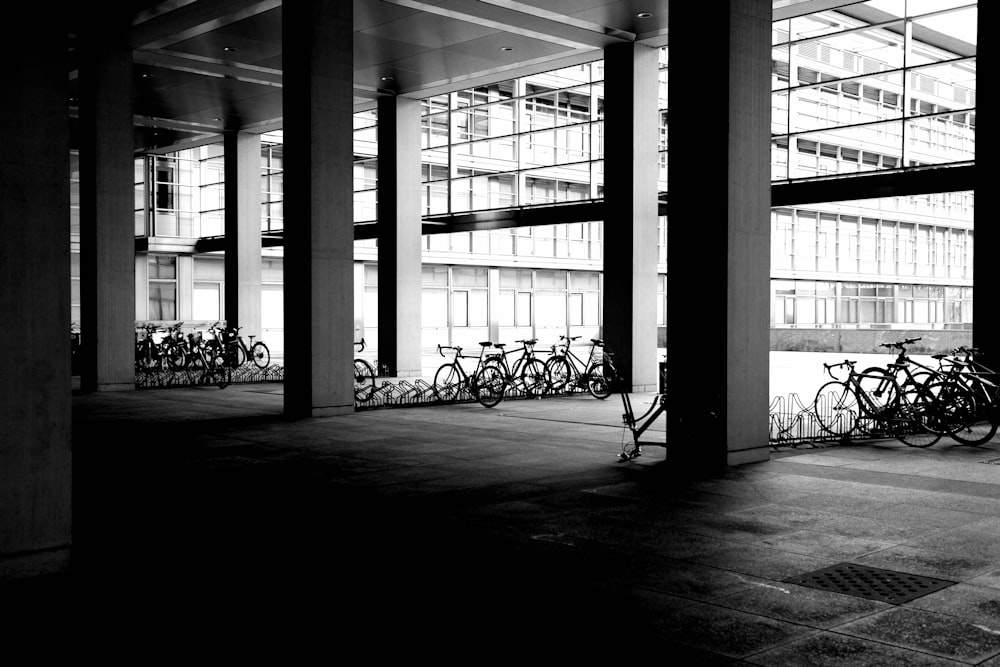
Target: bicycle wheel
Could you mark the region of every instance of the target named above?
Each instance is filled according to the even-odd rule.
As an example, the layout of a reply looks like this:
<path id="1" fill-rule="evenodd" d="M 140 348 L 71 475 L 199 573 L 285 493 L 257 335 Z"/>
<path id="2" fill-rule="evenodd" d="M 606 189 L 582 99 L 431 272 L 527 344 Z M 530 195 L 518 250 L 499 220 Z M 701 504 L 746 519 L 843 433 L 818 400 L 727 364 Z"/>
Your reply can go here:
<path id="1" fill-rule="evenodd" d="M 164 350 L 164 356 L 168 369 L 177 370 L 184 368 L 187 363 L 187 357 L 184 350 L 178 345 L 172 345 Z"/>
<path id="2" fill-rule="evenodd" d="M 885 368 L 873 367 L 865 370 L 858 377 L 858 383 L 864 395 L 858 402 L 861 412 L 866 416 L 878 419 L 884 414 L 887 409 L 895 405 L 898 399 L 897 385 L 891 372 Z"/>
<path id="3" fill-rule="evenodd" d="M 846 437 L 857 428 L 860 413 L 855 393 L 849 385 L 840 381 L 829 381 L 818 390 L 813 405 L 813 412 L 820 427 L 825 431 L 838 438 Z"/>
<path id="4" fill-rule="evenodd" d="M 950 435 L 976 419 L 976 405 L 972 394 L 968 389 L 954 381 L 944 380 L 938 380 L 932 382 L 921 389 L 927 404 L 927 423 L 930 429 L 944 436 Z"/>
<path id="5" fill-rule="evenodd" d="M 373 367 L 364 359 L 354 359 L 354 394 L 356 402 L 367 402 L 372 398 L 376 390 L 376 386 L 375 373 Z"/>
<path id="6" fill-rule="evenodd" d="M 476 390 L 475 394 L 478 402 L 485 407 L 491 408 L 499 404 L 503 399 L 507 384 L 506 376 L 498 364 L 486 364 L 475 377 Z"/>
<path id="7" fill-rule="evenodd" d="M 970 388 L 976 397 L 976 414 L 974 418 L 950 435 L 950 437 L 961 444 L 970 445 L 976 445 L 985 443 L 991 440 L 997 432 L 1000 419 L 995 397 L 990 391 L 984 391 L 974 383 Z M 978 388 L 979 392 L 975 393 Z"/>
<path id="8" fill-rule="evenodd" d="M 537 397 L 543 395 L 547 389 L 545 364 L 541 360 L 532 358 L 525 361 L 521 366 L 519 376 L 524 387 L 525 392 L 528 396 Z"/>
<path id="9" fill-rule="evenodd" d="M 611 385 L 615 376 L 615 372 L 608 362 L 603 361 L 593 365 L 588 373 L 587 380 L 587 388 L 590 394 L 596 398 L 602 400 L 607 398 L 611 393 Z"/>
<path id="10" fill-rule="evenodd" d="M 258 368 L 264 369 L 268 367 L 270 362 L 270 355 L 268 347 L 262 342 L 258 341 L 251 346 L 250 351 L 253 362 Z"/>
<path id="11" fill-rule="evenodd" d="M 568 361 L 564 356 L 558 355 L 549 358 L 545 363 L 545 377 L 546 385 L 549 391 L 556 393 L 566 390 L 572 371 Z"/>
<path id="12" fill-rule="evenodd" d="M 462 387 L 464 375 L 459 367 L 454 363 L 444 364 L 436 371 L 434 378 L 433 390 L 438 400 L 445 403 L 452 403 L 456 401 L 460 393 Z"/>
<path id="13" fill-rule="evenodd" d="M 919 390 L 912 386 L 905 390 L 891 415 L 887 414 L 886 422 L 892 435 L 909 447 L 926 448 L 937 443 L 943 435 L 931 426 L 935 422 L 933 400 L 928 392 Z"/>

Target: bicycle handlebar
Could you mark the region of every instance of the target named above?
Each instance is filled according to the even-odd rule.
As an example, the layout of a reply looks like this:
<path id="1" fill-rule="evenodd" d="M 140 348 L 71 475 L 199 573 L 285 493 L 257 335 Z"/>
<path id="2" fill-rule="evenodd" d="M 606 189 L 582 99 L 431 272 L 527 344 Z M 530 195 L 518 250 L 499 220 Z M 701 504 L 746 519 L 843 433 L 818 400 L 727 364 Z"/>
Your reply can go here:
<path id="1" fill-rule="evenodd" d="M 882 343 L 881 346 L 886 348 L 895 349 L 905 350 L 905 346 L 915 343 L 921 340 L 922 338 L 919 337 L 915 338 L 911 338 L 889 343 Z"/>
<path id="2" fill-rule="evenodd" d="M 461 355 L 462 347 L 458 346 L 443 346 L 439 344 L 437 345 L 439 356 L 445 357 L 443 350 L 452 349 L 456 350 L 456 356 Z"/>
<path id="3" fill-rule="evenodd" d="M 365 348 L 366 344 L 364 338 L 362 337 L 360 341 L 356 342 L 354 342 L 354 345 L 360 345 L 358 352 L 362 352 Z"/>

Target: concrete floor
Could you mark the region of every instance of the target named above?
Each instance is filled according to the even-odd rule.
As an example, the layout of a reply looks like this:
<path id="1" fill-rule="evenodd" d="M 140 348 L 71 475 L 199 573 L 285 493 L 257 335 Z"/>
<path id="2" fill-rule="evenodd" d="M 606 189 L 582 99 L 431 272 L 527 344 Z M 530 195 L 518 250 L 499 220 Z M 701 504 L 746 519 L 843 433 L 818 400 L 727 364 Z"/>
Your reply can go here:
<path id="1" fill-rule="evenodd" d="M 772 452 L 772 460 L 695 478 L 671 467 L 664 447 L 647 445 L 635 461 L 621 461 L 622 402 L 581 396 L 506 402 L 491 410 L 477 404 L 369 410 L 348 416 L 291 421 L 283 418 L 280 383 L 209 388 L 160 389 L 74 396 L 74 566 L 71 573 L 0 590 L 28 618 L 39 613 L 56 635 L 72 634 L 77 655 L 129 656 L 258 657 L 276 649 L 284 665 L 318 655 L 350 664 L 402 658 L 469 663 L 546 659 L 667 659 L 677 665 L 1000 665 L 1000 464 L 1000 444 L 971 447 L 944 442 L 919 450 L 891 441 Z M 790 578 L 841 563 L 853 563 L 943 580 L 940 590 L 893 604 L 792 582 Z M 663 418 L 643 440 L 665 442 Z M 637 411 L 653 396 L 632 395 Z"/>

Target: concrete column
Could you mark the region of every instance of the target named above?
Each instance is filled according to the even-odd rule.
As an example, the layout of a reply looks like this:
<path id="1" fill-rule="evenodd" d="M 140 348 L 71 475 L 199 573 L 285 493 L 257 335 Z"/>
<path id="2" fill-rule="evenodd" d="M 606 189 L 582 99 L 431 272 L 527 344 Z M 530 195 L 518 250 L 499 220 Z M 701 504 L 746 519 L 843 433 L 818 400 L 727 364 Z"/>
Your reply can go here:
<path id="1" fill-rule="evenodd" d="M 977 113 L 976 139 L 974 234 L 973 281 L 973 345 L 988 354 L 982 361 L 994 368 L 1000 355 L 1000 312 L 992 296 L 998 283 L 997 273 L 989 257 L 991 250 L 1000 246 L 1000 232 L 989 202 L 996 183 L 995 166 L 995 157 L 1000 149 L 1000 133 L 996 124 L 989 120 L 989 113 Z M 997 3 L 983 2 L 978 7 L 977 71 L 989 72 L 998 59 L 997 43 L 992 40 L 991 30 L 996 24 L 1000 10 Z"/>
<path id="2" fill-rule="evenodd" d="M 605 343 L 615 353 L 616 365 L 633 391 L 655 391 L 657 387 L 657 340 L 656 299 L 658 214 L 657 209 L 658 49 L 624 42 L 605 50 L 605 172 L 603 260 L 603 327 Z"/>
<path id="3" fill-rule="evenodd" d="M 80 52 L 80 213 L 82 361 L 81 370 L 81 388 L 91 391 L 134 390 L 134 317 L 135 311 L 134 260 L 135 256 L 133 120 L 131 103 L 132 53 L 124 29 L 115 30 L 113 26 L 100 26 L 85 37 Z"/>
<path id="4" fill-rule="evenodd" d="M 285 184 L 284 261 L 285 354 L 284 411 L 292 417 L 323 416 L 353 412 L 353 172 L 353 32 L 351 3 L 307 0 L 284 5 L 282 14 Z"/>
<path id="5" fill-rule="evenodd" d="M 379 276 L 378 304 L 379 314 L 379 362 L 386 364 L 388 376 L 415 377 L 421 375 L 421 248 L 420 145 L 420 101 L 386 95 L 378 100 L 378 254 Z"/>
<path id="6" fill-rule="evenodd" d="M 0 106 L 0 227 L 3 231 L 0 252 L 0 333 L 5 341 L 16 342 L 16 353 L 5 358 L 0 393 L 0 528 L 0 581 L 64 570 L 67 566 L 71 536 L 71 378 L 69 336 L 70 311 L 69 128 L 67 121 L 68 96 L 66 50 L 52 47 L 65 42 L 67 27 L 59 12 L 33 17 L 29 6 L 23 8 L 30 13 L 0 43 L 0 58 L 6 64 L 4 86 L 9 103 Z"/>
<path id="7" fill-rule="evenodd" d="M 249 335 L 261 336 L 261 279 L 262 275 L 261 232 L 261 135 L 227 130 L 224 136 L 225 184 L 225 318 L 228 325 L 242 327 L 240 334 L 245 338 Z"/>
<path id="8" fill-rule="evenodd" d="M 673 3 L 670 13 L 670 107 L 668 255 L 668 364 L 672 387 L 684 386 L 684 391 L 673 393 L 668 418 L 668 457 L 686 467 L 714 467 L 768 459 L 768 428 L 770 191 L 769 172 L 771 0 L 727 0 L 712 15 L 713 32 L 719 37 L 708 49 L 695 27 L 704 23 L 704 8 L 695 4 Z"/>

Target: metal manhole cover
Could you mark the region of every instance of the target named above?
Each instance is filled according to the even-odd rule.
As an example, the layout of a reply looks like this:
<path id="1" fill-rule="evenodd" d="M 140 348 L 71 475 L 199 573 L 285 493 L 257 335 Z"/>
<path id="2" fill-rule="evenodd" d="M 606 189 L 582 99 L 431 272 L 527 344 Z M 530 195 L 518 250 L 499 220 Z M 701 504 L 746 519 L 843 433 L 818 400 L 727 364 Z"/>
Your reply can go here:
<path id="1" fill-rule="evenodd" d="M 786 579 L 785 582 L 847 595 L 894 604 L 901 604 L 953 585 L 955 582 L 866 566 L 853 563 L 840 563 L 832 566 Z"/>

